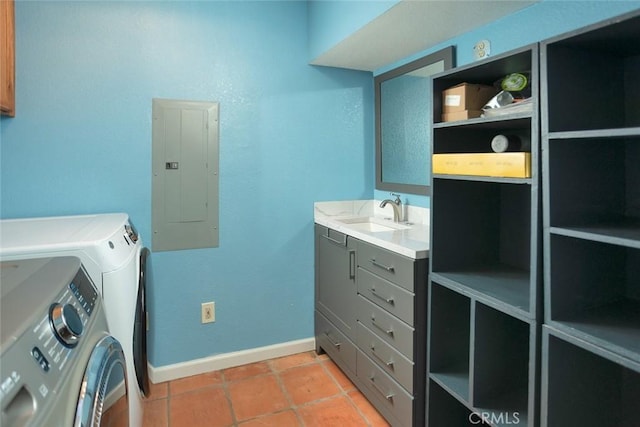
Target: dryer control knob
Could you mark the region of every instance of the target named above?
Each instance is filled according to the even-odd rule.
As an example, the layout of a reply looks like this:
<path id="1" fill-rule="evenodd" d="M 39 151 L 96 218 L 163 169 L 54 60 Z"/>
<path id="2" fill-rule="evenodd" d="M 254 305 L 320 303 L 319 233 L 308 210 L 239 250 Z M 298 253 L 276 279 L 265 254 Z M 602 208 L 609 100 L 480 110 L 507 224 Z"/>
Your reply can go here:
<path id="1" fill-rule="evenodd" d="M 125 230 L 128 236 L 134 244 L 138 241 L 139 237 L 139 236 L 132 224 L 126 224 L 125 226 Z"/>
<path id="2" fill-rule="evenodd" d="M 50 320 L 56 336 L 63 344 L 69 347 L 72 347 L 76 345 L 83 331 L 83 323 L 76 309 L 70 304 L 64 304 L 56 303 L 51 306 L 50 313 Z"/>

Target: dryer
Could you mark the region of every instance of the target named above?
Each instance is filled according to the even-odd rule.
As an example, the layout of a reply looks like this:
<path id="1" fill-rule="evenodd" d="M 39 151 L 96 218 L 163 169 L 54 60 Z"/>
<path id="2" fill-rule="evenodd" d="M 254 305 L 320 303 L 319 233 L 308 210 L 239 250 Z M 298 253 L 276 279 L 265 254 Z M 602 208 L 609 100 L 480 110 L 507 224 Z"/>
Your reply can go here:
<path id="1" fill-rule="evenodd" d="M 96 284 L 102 298 L 110 333 L 121 343 L 126 358 L 129 388 L 130 427 L 141 427 L 143 416 L 143 396 L 149 392 L 146 339 L 146 273 L 148 252 L 126 213 L 0 220 L 0 260 L 15 260 L 29 258 L 45 258 L 55 256 L 75 256 L 79 258 L 92 281 Z"/>
<path id="2" fill-rule="evenodd" d="M 109 332 L 99 293 L 76 257 L 57 258 L 0 262 L 0 278 L 2 285 L 0 296 L 0 391 L 1 425 L 7 427 L 54 426 L 128 426 L 129 417 L 126 363 L 121 345 Z"/>

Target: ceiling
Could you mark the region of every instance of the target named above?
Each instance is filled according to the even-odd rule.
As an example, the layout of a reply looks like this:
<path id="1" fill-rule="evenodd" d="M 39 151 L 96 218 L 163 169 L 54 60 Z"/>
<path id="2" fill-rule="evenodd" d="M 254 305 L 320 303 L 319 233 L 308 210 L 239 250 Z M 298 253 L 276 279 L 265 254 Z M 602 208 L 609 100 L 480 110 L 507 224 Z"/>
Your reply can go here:
<path id="1" fill-rule="evenodd" d="M 534 4 L 538 1 L 518 0 L 478 0 L 474 1 L 456 0 L 402 0 L 387 11 L 311 62 L 312 64 L 368 71 L 373 71 L 431 47 Z"/>

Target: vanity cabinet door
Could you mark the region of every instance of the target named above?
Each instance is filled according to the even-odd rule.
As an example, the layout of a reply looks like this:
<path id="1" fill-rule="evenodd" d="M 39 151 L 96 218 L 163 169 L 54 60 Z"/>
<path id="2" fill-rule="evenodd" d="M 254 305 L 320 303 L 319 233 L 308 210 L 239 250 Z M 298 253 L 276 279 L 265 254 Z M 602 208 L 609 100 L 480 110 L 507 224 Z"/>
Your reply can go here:
<path id="1" fill-rule="evenodd" d="M 0 113 L 4 115 L 15 116 L 15 40 L 14 31 L 15 27 L 14 20 L 14 0 L 4 0 L 0 2 L 0 103 Z"/>
<path id="2" fill-rule="evenodd" d="M 355 327 L 356 323 L 355 307 L 357 294 L 355 275 L 356 277 L 356 264 L 355 255 L 356 240 L 344 234 L 320 225 L 316 225 L 315 239 L 316 251 L 315 259 L 316 289 L 316 308 L 343 333 L 353 341 L 356 337 Z"/>

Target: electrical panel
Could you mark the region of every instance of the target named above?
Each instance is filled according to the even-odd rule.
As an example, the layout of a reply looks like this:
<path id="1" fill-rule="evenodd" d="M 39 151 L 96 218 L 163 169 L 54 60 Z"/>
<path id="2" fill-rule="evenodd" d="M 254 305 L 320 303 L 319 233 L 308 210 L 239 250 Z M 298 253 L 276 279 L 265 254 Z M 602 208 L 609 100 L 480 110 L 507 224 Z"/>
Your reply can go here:
<path id="1" fill-rule="evenodd" d="M 159 99 L 153 99 L 152 112 L 153 117 L 152 140 L 152 250 L 163 251 L 213 247 L 217 247 L 219 242 L 218 222 L 219 162 L 219 104 L 214 102 L 186 101 Z"/>

